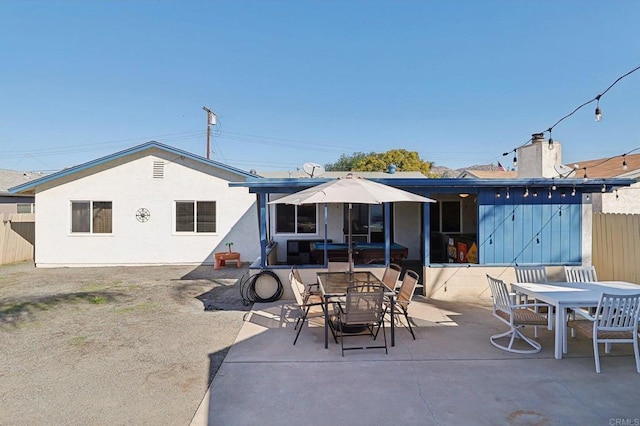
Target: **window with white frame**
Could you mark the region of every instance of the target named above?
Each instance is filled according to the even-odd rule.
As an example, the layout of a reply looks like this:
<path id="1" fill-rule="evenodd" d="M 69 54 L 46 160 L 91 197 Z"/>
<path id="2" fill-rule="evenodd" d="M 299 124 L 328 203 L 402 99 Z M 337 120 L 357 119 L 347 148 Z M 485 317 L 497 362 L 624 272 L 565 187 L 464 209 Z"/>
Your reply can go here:
<path id="1" fill-rule="evenodd" d="M 317 231 L 317 222 L 316 207 L 314 204 L 297 206 L 284 204 L 278 204 L 275 206 L 276 216 L 276 233 L 299 234 L 315 234 Z"/>
<path id="2" fill-rule="evenodd" d="M 181 233 L 215 233 L 217 224 L 216 215 L 216 201 L 176 201 L 175 206 L 175 231 Z"/>
<path id="3" fill-rule="evenodd" d="M 112 201 L 71 201 L 71 233 L 106 234 L 112 233 Z"/>
<path id="4" fill-rule="evenodd" d="M 35 213 L 35 205 L 32 203 L 18 203 L 17 206 L 17 213 Z"/>

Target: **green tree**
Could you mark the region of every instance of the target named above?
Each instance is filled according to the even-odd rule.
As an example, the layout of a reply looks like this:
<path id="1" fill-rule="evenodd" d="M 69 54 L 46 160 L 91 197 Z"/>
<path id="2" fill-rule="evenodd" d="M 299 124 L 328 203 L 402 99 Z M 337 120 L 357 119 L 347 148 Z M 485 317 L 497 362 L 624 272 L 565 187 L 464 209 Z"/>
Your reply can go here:
<path id="1" fill-rule="evenodd" d="M 387 171 L 389 165 L 395 165 L 397 171 L 418 171 L 427 176 L 434 176 L 431 172 L 432 162 L 422 160 L 417 152 L 403 149 L 394 149 L 383 153 L 372 153 L 359 160 L 352 169 L 354 171 Z"/>
<path id="2" fill-rule="evenodd" d="M 354 170 L 355 164 L 368 156 L 375 155 L 374 151 L 368 154 L 361 152 L 356 152 L 350 155 L 342 154 L 339 158 L 335 163 L 330 163 L 325 165 L 325 170 L 330 171 L 350 171 Z"/>

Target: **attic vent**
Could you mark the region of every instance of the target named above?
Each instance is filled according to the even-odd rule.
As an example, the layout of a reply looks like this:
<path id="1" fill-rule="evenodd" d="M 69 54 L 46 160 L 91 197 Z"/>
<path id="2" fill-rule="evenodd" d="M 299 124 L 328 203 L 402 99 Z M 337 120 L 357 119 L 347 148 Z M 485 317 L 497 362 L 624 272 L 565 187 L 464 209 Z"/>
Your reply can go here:
<path id="1" fill-rule="evenodd" d="M 153 178 L 156 179 L 163 179 L 164 175 L 164 162 L 162 161 L 154 161 L 153 164 Z"/>

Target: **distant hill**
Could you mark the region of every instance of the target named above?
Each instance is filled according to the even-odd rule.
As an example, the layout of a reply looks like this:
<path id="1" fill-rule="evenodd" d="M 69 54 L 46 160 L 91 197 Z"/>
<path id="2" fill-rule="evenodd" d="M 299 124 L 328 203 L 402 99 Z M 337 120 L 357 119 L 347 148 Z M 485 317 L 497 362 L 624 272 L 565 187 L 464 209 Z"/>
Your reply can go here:
<path id="1" fill-rule="evenodd" d="M 438 175 L 443 178 L 455 178 L 459 176 L 464 170 L 482 170 L 491 171 L 498 170 L 497 165 L 491 164 L 487 164 L 483 165 L 473 165 L 458 169 L 451 169 L 444 166 L 433 166 L 431 169 L 432 172 Z"/>

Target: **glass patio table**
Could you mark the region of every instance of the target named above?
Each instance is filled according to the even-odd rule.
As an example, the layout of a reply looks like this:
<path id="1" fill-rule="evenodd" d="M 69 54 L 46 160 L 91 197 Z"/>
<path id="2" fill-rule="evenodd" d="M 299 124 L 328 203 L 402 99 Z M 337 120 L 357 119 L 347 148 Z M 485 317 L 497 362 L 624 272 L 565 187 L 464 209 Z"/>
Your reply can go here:
<path id="1" fill-rule="evenodd" d="M 317 273 L 317 280 L 324 300 L 325 320 L 325 328 L 324 332 L 325 344 L 325 348 L 328 348 L 329 317 L 328 313 L 329 305 L 331 299 L 338 299 L 346 297 L 348 286 L 372 284 L 382 286 L 386 289 L 382 281 L 369 271 L 360 271 L 346 272 L 321 272 Z M 389 297 L 391 306 L 391 346 L 395 346 L 395 304 L 396 292 L 385 290 L 385 296 Z"/>

